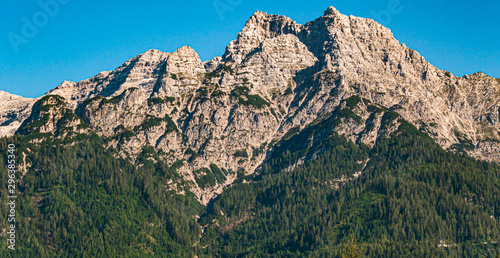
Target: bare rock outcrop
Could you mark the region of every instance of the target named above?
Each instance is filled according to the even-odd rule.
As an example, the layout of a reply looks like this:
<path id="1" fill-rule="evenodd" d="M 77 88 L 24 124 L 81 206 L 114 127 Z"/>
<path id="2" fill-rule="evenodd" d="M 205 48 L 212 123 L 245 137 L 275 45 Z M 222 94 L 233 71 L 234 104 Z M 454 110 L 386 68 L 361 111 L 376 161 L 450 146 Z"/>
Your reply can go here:
<path id="1" fill-rule="evenodd" d="M 31 107 L 36 100 L 30 98 L 26 98 L 8 93 L 0 90 L 0 136 L 6 136 L 13 135 L 25 119 L 28 118 L 31 111 Z"/>

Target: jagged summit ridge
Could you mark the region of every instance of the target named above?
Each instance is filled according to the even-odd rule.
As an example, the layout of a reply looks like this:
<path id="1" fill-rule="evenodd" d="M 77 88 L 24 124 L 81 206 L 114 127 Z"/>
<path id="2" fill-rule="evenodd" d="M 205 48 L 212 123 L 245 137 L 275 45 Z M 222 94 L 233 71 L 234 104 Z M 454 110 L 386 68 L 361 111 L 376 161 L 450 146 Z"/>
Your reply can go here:
<path id="1" fill-rule="evenodd" d="M 297 34 L 300 30 L 301 26 L 288 17 L 276 15 L 269 15 L 260 11 L 256 11 L 250 18 L 242 30 L 238 34 L 236 39 L 229 44 L 222 59 L 227 62 L 234 62 L 238 64 L 242 62 L 245 57 L 255 49 L 258 48 L 265 39 L 274 37 L 285 34 Z"/>
<path id="2" fill-rule="evenodd" d="M 96 96 L 113 97 L 117 96 L 127 89 L 136 87 L 141 89 L 147 97 L 154 93 L 156 87 L 162 79 L 161 75 L 166 72 L 173 73 L 197 74 L 206 72 L 197 54 L 193 49 L 188 46 L 184 46 L 171 53 L 163 52 L 155 49 L 151 49 L 135 57 L 130 59 L 113 71 L 102 72 L 91 78 L 77 83 L 65 81 L 60 85 L 47 93 L 64 97 L 75 110 L 79 104 L 88 99 Z"/>
<path id="3" fill-rule="evenodd" d="M 298 24 L 288 17 L 255 12 L 222 56 L 203 62 L 192 48 L 184 46 L 171 53 L 151 50 L 130 59 L 113 71 L 103 72 L 82 82 L 64 82 L 47 94 L 63 97 L 64 106 L 69 106 L 92 131 L 107 139 L 108 147 L 113 147 L 124 157 L 136 158 L 148 146 L 153 147 L 169 165 L 182 161 L 184 165 L 177 169 L 184 180 L 193 182 L 191 189 L 202 203 L 206 203 L 234 181 L 239 174 L 258 172 L 263 161 L 268 158 L 276 144 L 318 120 L 348 108 L 351 116 L 339 117 L 341 122 L 333 127 L 337 133 L 355 142 L 372 147 L 380 139 L 397 129 L 398 123 L 384 123 L 383 116 L 395 112 L 430 136 L 445 149 L 465 152 L 475 157 L 500 162 L 500 120 L 499 115 L 500 91 L 499 80 L 481 74 L 459 77 L 431 65 L 418 53 L 396 40 L 390 30 L 372 20 L 340 14 L 335 8 L 329 7 L 323 16 L 303 25 Z M 214 165 L 225 170 L 223 181 L 217 180 L 207 186 L 202 179 Z M 62 117 L 55 112 L 51 117 Z M 177 182 L 168 187 L 175 189 Z"/>

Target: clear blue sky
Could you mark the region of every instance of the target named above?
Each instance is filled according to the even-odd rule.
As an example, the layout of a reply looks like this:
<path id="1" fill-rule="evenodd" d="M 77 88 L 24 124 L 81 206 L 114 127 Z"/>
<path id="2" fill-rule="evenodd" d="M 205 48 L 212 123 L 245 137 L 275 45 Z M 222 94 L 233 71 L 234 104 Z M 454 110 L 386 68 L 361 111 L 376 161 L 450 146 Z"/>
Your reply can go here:
<path id="1" fill-rule="evenodd" d="M 46 10 L 40 6 L 38 0 L 1 0 L 0 5 L 0 90 L 28 97 L 38 97 L 65 80 L 77 81 L 85 79 L 105 70 L 113 70 L 128 59 L 152 48 L 171 52 L 183 45 L 192 46 L 204 61 L 223 54 L 225 47 L 243 27 L 247 19 L 258 9 L 269 13 L 285 15 L 302 24 L 321 16 L 326 8 L 331 5 L 344 14 L 373 18 L 391 29 L 399 41 L 418 51 L 431 63 L 442 69 L 448 70 L 459 76 L 481 71 L 491 76 L 500 77 L 500 0 L 469 1 L 463 0 L 384 0 L 380 1 L 366 0 L 333 0 L 327 1 L 215 0 L 187 1 L 173 0 L 127 1 L 109 0 L 105 1 L 57 0 L 41 0 L 41 2 L 59 1 L 58 8 Z M 25 25 L 26 20 L 34 22 L 36 31 L 29 31 Z M 17 53 L 10 40 L 15 42 Z"/>

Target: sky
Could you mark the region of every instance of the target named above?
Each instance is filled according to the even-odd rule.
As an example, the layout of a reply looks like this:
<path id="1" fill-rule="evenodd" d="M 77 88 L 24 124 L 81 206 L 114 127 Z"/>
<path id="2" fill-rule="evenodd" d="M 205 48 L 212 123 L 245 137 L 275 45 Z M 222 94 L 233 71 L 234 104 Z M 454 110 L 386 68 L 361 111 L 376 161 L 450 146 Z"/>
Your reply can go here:
<path id="1" fill-rule="evenodd" d="M 105 1 L 85 0 L 0 0 L 0 90 L 26 97 L 39 97 L 65 80 L 78 81 L 89 78 L 102 71 L 113 70 L 129 59 L 152 48 L 171 53 L 183 45 L 189 45 L 197 51 L 203 61 L 222 55 L 226 47 L 243 27 L 250 16 L 258 10 L 273 14 L 285 15 L 302 24 L 320 17 L 329 6 L 333 6 L 343 14 L 374 19 L 391 29 L 396 39 L 419 52 L 435 66 L 461 76 L 481 71 L 491 76 L 500 78 L 500 0 L 469 1 L 465 0 L 376 0 L 283 1 L 241 0 L 203 0 L 197 1 L 165 0 L 161 1 L 151 0 L 138 1 L 110 0 Z"/>

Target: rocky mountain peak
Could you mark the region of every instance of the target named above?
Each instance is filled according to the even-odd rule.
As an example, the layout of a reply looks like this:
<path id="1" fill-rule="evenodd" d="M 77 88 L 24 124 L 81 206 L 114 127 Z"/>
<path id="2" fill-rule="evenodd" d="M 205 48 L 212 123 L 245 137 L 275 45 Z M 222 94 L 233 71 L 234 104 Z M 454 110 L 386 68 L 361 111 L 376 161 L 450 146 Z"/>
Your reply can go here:
<path id="1" fill-rule="evenodd" d="M 178 56 L 183 56 L 187 57 L 192 56 L 198 56 L 197 52 L 192 48 L 190 46 L 184 45 L 177 49 L 176 50 L 174 53 L 180 55 Z"/>
<path id="2" fill-rule="evenodd" d="M 324 16 L 335 16 L 341 13 L 335 8 L 336 7 L 331 6 L 327 8 L 328 9 L 324 11 Z"/>
<path id="3" fill-rule="evenodd" d="M 183 46 L 174 52 L 170 54 L 166 63 L 166 71 L 173 74 L 177 74 L 179 73 L 193 75 L 204 73 L 205 71 L 204 67 L 197 52 L 188 46 Z"/>
<path id="4" fill-rule="evenodd" d="M 149 66 L 162 63 L 168 58 L 169 54 L 155 49 L 151 49 L 129 60 L 124 64 L 121 66 L 128 66 L 132 65 L 136 70 L 141 70 L 143 65 Z"/>
<path id="5" fill-rule="evenodd" d="M 232 41 L 226 49 L 223 59 L 225 61 L 240 63 L 244 60 L 244 58 L 256 48 L 266 39 L 285 34 L 297 34 L 300 30 L 301 26 L 291 19 L 285 16 L 275 15 L 271 15 L 258 11 L 252 15 L 242 30 L 238 34 L 236 40 Z"/>
<path id="6" fill-rule="evenodd" d="M 29 98 L 24 98 L 24 97 L 13 94 L 3 91 L 0 90 L 0 100 L 2 100 L 0 103 L 2 106 L 6 104 L 11 100 L 22 100 L 31 99 Z"/>
<path id="7" fill-rule="evenodd" d="M 55 88 L 60 88 L 60 89 L 64 88 L 68 88 L 73 87 L 75 83 L 71 81 L 64 80 L 60 85 Z"/>

